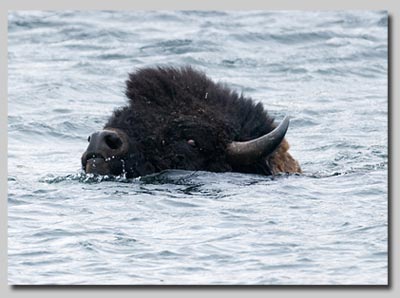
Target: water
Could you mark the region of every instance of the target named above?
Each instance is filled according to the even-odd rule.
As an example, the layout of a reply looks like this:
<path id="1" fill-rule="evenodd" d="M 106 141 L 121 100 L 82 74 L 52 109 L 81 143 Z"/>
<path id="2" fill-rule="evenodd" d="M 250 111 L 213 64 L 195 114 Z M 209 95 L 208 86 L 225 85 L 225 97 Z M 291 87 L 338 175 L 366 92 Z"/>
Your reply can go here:
<path id="1" fill-rule="evenodd" d="M 387 213 L 388 209 L 387 176 L 388 159 L 387 150 L 387 13 L 377 11 L 291 12 L 195 12 L 80 12 L 72 11 L 9 13 L 8 62 L 8 224 L 8 277 L 11 284 L 281 284 L 387 284 Z M 132 180 L 84 175 L 80 169 L 80 157 L 87 145 L 87 136 L 103 126 L 113 109 L 125 103 L 123 92 L 127 73 L 140 67 L 166 64 L 177 65 L 190 64 L 206 73 L 216 81 L 221 81 L 262 103 L 279 121 L 286 113 L 293 118 L 287 136 L 293 154 L 301 164 L 305 174 L 274 177 L 228 173 L 169 171 Z"/>

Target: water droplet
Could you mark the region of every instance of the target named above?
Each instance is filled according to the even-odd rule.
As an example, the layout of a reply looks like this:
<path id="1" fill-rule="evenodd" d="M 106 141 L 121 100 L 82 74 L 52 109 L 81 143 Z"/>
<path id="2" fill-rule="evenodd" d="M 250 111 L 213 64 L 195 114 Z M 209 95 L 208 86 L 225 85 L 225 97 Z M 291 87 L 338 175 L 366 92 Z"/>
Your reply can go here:
<path id="1" fill-rule="evenodd" d="M 125 174 L 126 172 L 125 165 L 125 161 L 122 159 L 120 160 L 122 164 L 122 173 Z"/>

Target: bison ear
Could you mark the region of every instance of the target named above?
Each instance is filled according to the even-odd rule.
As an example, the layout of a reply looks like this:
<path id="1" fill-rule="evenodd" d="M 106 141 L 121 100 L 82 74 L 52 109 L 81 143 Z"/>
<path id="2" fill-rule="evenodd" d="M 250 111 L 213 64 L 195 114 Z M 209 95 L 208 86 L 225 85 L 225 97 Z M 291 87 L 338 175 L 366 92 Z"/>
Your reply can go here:
<path id="1" fill-rule="evenodd" d="M 227 154 L 229 162 L 236 165 L 249 165 L 254 163 L 261 158 L 269 155 L 273 153 L 278 147 L 281 143 L 284 138 L 288 128 L 289 124 L 289 118 L 287 115 L 280 124 L 274 130 L 267 134 L 256 139 L 244 142 L 232 142 L 228 144 L 227 149 Z"/>

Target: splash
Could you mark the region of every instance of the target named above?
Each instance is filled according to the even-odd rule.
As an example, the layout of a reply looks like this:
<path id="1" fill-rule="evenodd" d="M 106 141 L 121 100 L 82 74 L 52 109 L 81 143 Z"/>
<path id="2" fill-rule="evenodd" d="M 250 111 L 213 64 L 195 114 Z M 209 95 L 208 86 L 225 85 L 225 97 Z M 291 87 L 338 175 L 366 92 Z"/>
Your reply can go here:
<path id="1" fill-rule="evenodd" d="M 90 184 L 103 182 L 108 181 L 127 183 L 131 183 L 139 179 L 136 178 L 132 179 L 127 178 L 125 173 L 118 176 L 101 175 L 89 173 L 88 174 L 83 171 L 79 171 L 79 172 L 71 174 L 64 175 L 58 176 L 54 176 L 53 174 L 49 174 L 39 180 L 39 182 L 50 184 L 62 183 L 65 182 L 76 181 L 82 183 L 86 183 Z"/>

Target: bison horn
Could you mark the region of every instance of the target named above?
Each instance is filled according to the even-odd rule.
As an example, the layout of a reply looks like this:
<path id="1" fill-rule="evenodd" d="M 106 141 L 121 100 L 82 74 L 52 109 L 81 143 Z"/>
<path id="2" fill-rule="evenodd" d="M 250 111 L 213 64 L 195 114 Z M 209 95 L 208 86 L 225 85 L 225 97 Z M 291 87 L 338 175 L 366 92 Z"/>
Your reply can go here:
<path id="1" fill-rule="evenodd" d="M 255 162 L 263 156 L 267 156 L 275 151 L 282 141 L 287 131 L 289 124 L 289 118 L 287 115 L 280 124 L 274 130 L 267 134 L 256 139 L 243 142 L 232 142 L 228 144 L 227 149 L 227 154 L 230 161 L 235 164 L 240 165 L 247 165 L 251 164 Z"/>

